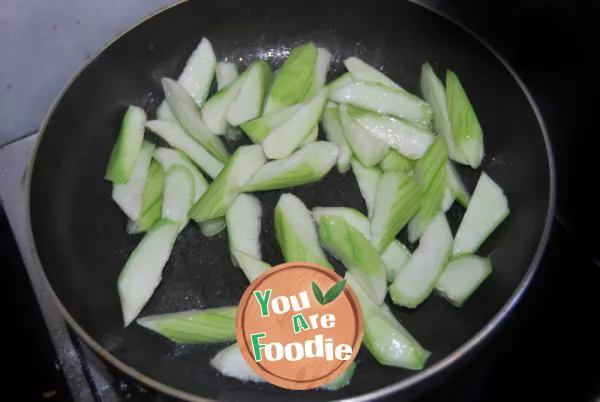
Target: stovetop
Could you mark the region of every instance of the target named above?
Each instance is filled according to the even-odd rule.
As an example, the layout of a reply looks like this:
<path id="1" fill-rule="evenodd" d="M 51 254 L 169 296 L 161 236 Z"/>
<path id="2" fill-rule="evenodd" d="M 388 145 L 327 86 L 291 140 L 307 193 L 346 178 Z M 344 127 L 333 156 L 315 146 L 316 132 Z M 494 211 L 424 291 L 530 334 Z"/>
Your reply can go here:
<path id="1" fill-rule="evenodd" d="M 487 0 L 420 0 L 469 27 L 499 51 L 522 77 L 537 103 L 545 120 L 553 143 L 557 166 L 558 192 L 557 217 L 544 258 L 537 275 L 520 303 L 490 343 L 461 370 L 414 401 L 473 401 L 518 400 L 551 398 L 572 401 L 592 401 L 600 397 L 600 343 L 600 331 L 588 323 L 590 317 L 597 317 L 595 289 L 600 279 L 600 270 L 594 261 L 600 261 L 600 235 L 596 229 L 599 215 L 595 210 L 594 197 L 583 197 L 579 181 L 594 172 L 595 148 L 581 143 L 597 133 L 586 127 L 595 114 L 585 95 L 595 74 L 588 56 L 599 25 L 594 23 L 597 5 L 585 0 Z M 10 254 L 12 240 L 3 229 L 1 236 L 0 261 L 10 260 L 1 301 L 9 311 L 4 323 L 10 323 L 9 346 L 4 361 L 6 367 L 32 367 L 38 371 L 32 372 L 13 370 L 5 379 L 4 396 L 19 392 L 18 400 L 91 401 L 166 401 L 170 399 L 145 388 L 101 363 L 79 338 L 68 329 L 40 282 L 39 267 L 35 267 L 28 251 L 23 192 L 23 171 L 36 138 L 33 134 L 0 149 L 0 197 L 23 259 Z M 26 375 L 31 383 L 27 389 L 17 388 L 12 380 Z M 7 226 L 2 215 L 0 222 L 1 230 Z"/>

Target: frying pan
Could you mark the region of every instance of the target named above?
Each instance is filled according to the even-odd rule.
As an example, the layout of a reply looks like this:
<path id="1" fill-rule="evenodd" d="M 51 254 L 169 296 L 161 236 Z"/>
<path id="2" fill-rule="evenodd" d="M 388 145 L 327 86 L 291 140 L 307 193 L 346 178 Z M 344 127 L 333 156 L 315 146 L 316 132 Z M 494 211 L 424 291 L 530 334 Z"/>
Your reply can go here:
<path id="1" fill-rule="evenodd" d="M 104 360 L 126 374 L 166 394 L 188 400 L 282 401 L 340 399 L 365 400 L 396 393 L 396 397 L 421 390 L 477 352 L 514 308 L 535 273 L 546 243 L 554 210 L 554 181 L 552 156 L 547 136 L 537 109 L 520 80 L 496 54 L 467 31 L 431 11 L 412 3 L 400 1 L 357 2 L 322 0 L 267 1 L 220 0 L 183 2 L 157 13 L 116 39 L 78 73 L 53 106 L 44 124 L 28 176 L 30 225 L 34 251 L 45 273 L 50 288 L 68 323 Z M 289 391 L 267 384 L 247 384 L 218 375 L 208 361 L 223 345 L 179 346 L 135 324 L 123 329 L 116 277 L 141 237 L 125 233 L 126 217 L 111 199 L 111 185 L 102 178 L 127 104 L 142 106 L 151 118 L 163 98 L 160 77 L 176 78 L 202 35 L 210 39 L 219 60 L 233 60 L 243 66 L 255 58 L 266 58 L 278 67 L 291 47 L 311 39 L 333 53 L 333 64 L 328 80 L 342 73 L 342 59 L 354 55 L 380 68 L 407 90 L 418 94 L 420 65 L 428 59 L 440 75 L 449 67 L 460 76 L 483 126 L 486 154 L 482 168 L 504 189 L 512 212 L 478 252 L 491 257 L 493 273 L 462 308 L 455 308 L 435 294 L 414 311 L 393 307 L 398 318 L 432 354 L 424 370 L 418 372 L 379 365 L 364 347 L 359 351 L 357 372 L 350 385 L 338 391 Z M 231 264 L 225 233 L 206 239 L 195 224 L 189 224 L 179 237 L 164 272 L 163 281 L 141 315 L 238 304 L 247 282 L 242 272 Z M 291 190 L 309 206 L 350 206 L 367 213 L 352 173 L 341 175 L 334 169 L 323 181 Z M 273 209 L 281 192 L 258 194 L 264 209 L 262 244 L 265 260 L 275 265 L 284 261 L 274 239 Z M 459 171 L 469 190 L 473 191 L 479 172 L 460 166 Z M 464 210 L 455 203 L 448 215 L 452 230 L 456 229 Z M 249 140 L 227 143 L 231 150 Z M 332 259 L 339 273 L 344 269 Z M 148 133 L 148 138 L 162 144 Z"/>

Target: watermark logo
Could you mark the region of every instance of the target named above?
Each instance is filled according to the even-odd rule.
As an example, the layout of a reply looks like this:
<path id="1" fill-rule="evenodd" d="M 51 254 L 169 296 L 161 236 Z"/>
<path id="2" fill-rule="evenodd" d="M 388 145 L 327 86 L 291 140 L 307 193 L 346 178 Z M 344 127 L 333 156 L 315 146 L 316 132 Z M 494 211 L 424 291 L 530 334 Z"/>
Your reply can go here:
<path id="1" fill-rule="evenodd" d="M 333 271 L 320 265 L 305 263 L 286 263 L 270 269 L 254 280 L 242 297 L 237 314 L 237 340 L 245 360 L 254 371 L 268 382 L 283 388 L 301 390 L 318 388 L 331 383 L 343 374 L 352 364 L 360 347 L 363 336 L 363 319 L 357 298 L 343 278 Z"/>

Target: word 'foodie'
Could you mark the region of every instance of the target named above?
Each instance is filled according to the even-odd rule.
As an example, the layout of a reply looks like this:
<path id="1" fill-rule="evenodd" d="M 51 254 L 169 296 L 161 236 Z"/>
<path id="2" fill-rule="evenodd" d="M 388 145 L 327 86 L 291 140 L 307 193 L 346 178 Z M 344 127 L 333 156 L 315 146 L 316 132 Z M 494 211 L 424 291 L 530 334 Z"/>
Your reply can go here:
<path id="1" fill-rule="evenodd" d="M 252 349 L 255 361 L 259 362 L 265 359 L 269 361 L 278 361 L 283 359 L 292 362 L 307 358 L 324 358 L 328 361 L 338 360 L 343 361 L 351 359 L 353 350 L 351 345 L 342 343 L 337 345 L 333 345 L 333 340 L 321 334 L 316 334 L 313 339 L 308 339 L 304 343 L 294 342 L 283 344 L 279 342 L 268 342 L 268 332 L 263 332 L 251 334 Z M 292 315 L 290 325 L 293 326 L 294 334 L 298 334 L 304 331 L 316 331 L 320 329 L 330 329 L 336 326 L 336 316 L 331 313 L 321 315 L 317 313 L 305 317 L 301 311 L 311 308 L 311 306 L 307 291 L 303 291 L 290 297 L 280 296 L 271 299 L 273 289 L 268 289 L 264 291 L 253 291 L 255 298 L 260 307 L 261 317 L 267 317 L 272 314 L 281 315 L 286 314 L 291 310 L 298 314 Z"/>

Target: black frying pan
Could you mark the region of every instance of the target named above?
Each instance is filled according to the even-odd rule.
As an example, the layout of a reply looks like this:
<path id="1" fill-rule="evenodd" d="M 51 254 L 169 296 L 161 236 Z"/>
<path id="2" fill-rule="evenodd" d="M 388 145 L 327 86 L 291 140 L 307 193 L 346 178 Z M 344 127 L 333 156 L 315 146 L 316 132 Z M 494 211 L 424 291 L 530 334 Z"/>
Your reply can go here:
<path id="1" fill-rule="evenodd" d="M 404 1 L 357 2 L 298 0 L 288 2 L 223 0 L 186 2 L 162 11 L 120 37 L 82 70 L 58 100 L 45 123 L 29 177 L 31 229 L 36 253 L 69 324 L 110 364 L 160 391 L 190 400 L 321 400 L 353 397 L 357 400 L 412 390 L 452 368 L 485 342 L 521 297 L 538 264 L 548 235 L 554 204 L 552 158 L 542 122 L 526 90 L 510 69 L 485 46 L 460 28 L 428 10 Z M 102 178 L 126 104 L 136 104 L 146 109 L 152 118 L 162 96 L 160 77 L 177 77 L 191 51 L 203 36 L 210 38 L 219 59 L 229 58 L 243 63 L 274 52 L 273 64 L 278 64 L 291 46 L 311 39 L 332 51 L 334 65 L 329 78 L 340 74 L 342 59 L 354 54 L 379 67 L 408 90 L 418 94 L 420 65 L 430 59 L 439 74 L 452 67 L 462 79 L 483 126 L 487 154 L 482 168 L 504 188 L 510 203 L 511 214 L 479 252 L 491 256 L 494 272 L 460 310 L 434 295 L 415 311 L 393 308 L 399 318 L 432 354 L 424 371 L 416 372 L 379 365 L 363 347 L 358 356 L 358 368 L 351 385 L 337 392 L 292 392 L 269 385 L 244 384 L 217 374 L 209 365 L 209 359 L 224 345 L 181 347 L 136 325 L 123 329 L 116 284 L 118 273 L 141 237 L 125 233 L 126 217 L 111 199 L 111 185 Z M 247 285 L 244 275 L 230 263 L 225 233 L 207 240 L 192 223 L 182 232 L 166 268 L 163 281 L 141 315 L 236 304 Z M 334 168 L 324 181 L 293 190 L 310 207 L 344 205 L 366 211 L 352 172 L 341 176 Z M 263 242 L 264 259 L 275 265 L 283 260 L 274 240 L 272 211 L 280 192 L 260 194 L 265 212 Z M 471 192 L 479 173 L 467 168 L 459 171 Z M 463 211 L 456 203 L 448 215 L 454 231 Z M 230 144 L 232 149 L 247 140 Z"/>

